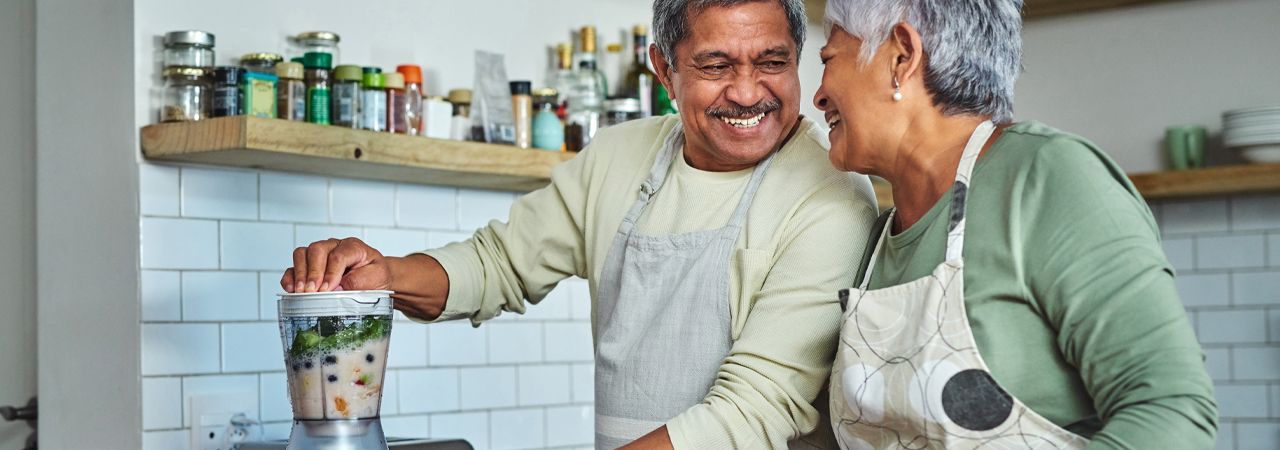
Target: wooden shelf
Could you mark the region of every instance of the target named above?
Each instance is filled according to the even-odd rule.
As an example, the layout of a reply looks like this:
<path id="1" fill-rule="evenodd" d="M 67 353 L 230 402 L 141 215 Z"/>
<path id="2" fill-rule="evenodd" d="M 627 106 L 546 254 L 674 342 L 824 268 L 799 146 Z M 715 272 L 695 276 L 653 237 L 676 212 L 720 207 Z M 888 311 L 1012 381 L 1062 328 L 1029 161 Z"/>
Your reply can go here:
<path id="1" fill-rule="evenodd" d="M 242 116 L 210 119 L 196 122 L 156 124 L 142 128 L 140 140 L 144 156 L 155 160 L 187 162 L 343 177 L 502 190 L 529 191 L 546 185 L 553 167 L 573 157 L 573 153 L 550 152 L 497 145 L 382 133 L 274 119 L 255 118 Z"/>
<path id="2" fill-rule="evenodd" d="M 1193 170 L 1147 173 L 1130 175 L 1130 179 L 1147 200 L 1187 197 L 1280 191 L 1280 164 L 1247 164 L 1215 167 Z"/>

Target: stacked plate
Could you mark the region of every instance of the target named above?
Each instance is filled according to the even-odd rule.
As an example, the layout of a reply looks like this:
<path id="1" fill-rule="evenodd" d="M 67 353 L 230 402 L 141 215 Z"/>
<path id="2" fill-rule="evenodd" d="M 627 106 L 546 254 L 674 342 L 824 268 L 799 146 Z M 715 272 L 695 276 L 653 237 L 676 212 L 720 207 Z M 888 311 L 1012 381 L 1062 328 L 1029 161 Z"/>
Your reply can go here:
<path id="1" fill-rule="evenodd" d="M 1228 111 L 1223 114 L 1223 143 L 1225 147 L 1239 149 L 1244 158 L 1253 162 L 1280 162 L 1280 106 L 1266 106 Z"/>

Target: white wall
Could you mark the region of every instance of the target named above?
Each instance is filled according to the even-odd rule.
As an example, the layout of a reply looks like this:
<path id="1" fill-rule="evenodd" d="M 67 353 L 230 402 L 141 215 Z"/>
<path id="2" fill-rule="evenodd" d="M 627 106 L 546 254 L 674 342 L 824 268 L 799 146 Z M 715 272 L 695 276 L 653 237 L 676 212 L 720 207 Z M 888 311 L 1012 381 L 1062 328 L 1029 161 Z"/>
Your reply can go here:
<path id="1" fill-rule="evenodd" d="M 1216 135 L 1221 128 L 1221 112 L 1235 108 L 1280 104 L 1280 16 L 1280 0 L 1215 0 L 1211 1 L 1177 1 L 1027 22 L 1024 33 L 1025 71 L 1017 88 L 1016 113 L 1019 120 L 1034 119 L 1088 137 L 1107 151 L 1129 172 L 1159 171 L 1167 167 L 1161 146 L 1165 126 L 1200 123 Z M 1235 156 L 1218 149 L 1215 143 L 1209 158 L 1216 161 L 1231 160 Z"/>
<path id="2" fill-rule="evenodd" d="M 36 104 L 37 288 L 39 295 L 37 323 L 41 447 L 54 449 L 93 448 L 131 449 L 140 447 L 139 343 L 138 314 L 138 224 L 137 129 L 130 115 L 133 93 L 132 1 L 86 2 L 71 0 L 38 0 L 36 4 Z"/>
<path id="3" fill-rule="evenodd" d="M 0 395 L 0 404 L 26 404 L 26 399 L 36 394 L 36 352 L 35 227 L 35 96 L 31 87 L 35 79 L 34 0 L 0 2 L 0 62 L 0 79 L 6 80 L 6 86 L 0 89 L 0 183 L 0 248 L 0 285 L 5 287 L 0 299 L 0 351 Z M 0 423 L 0 448 L 21 448 L 31 429 L 24 423 L 14 423 Z"/>

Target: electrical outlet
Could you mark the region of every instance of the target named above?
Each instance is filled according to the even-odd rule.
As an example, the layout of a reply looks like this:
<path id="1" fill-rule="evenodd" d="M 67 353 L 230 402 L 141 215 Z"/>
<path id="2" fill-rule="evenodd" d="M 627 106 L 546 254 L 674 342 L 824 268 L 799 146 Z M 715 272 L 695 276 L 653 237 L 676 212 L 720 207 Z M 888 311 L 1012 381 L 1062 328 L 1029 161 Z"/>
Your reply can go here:
<path id="1" fill-rule="evenodd" d="M 243 441 L 243 436 L 228 436 L 229 432 L 234 431 L 231 426 L 232 418 L 240 415 L 247 417 L 256 417 L 256 408 L 252 411 L 248 410 L 251 405 L 256 406 L 256 397 L 249 392 L 212 395 L 199 395 L 190 397 L 190 450 L 230 450 L 233 443 Z"/>

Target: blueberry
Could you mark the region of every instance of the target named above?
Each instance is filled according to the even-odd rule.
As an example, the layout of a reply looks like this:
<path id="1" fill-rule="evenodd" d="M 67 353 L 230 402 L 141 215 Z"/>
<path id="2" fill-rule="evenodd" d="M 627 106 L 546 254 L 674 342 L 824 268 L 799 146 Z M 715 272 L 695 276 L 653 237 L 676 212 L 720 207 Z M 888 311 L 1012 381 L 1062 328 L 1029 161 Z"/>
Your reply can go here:
<path id="1" fill-rule="evenodd" d="M 294 370 L 295 372 L 300 370 L 300 365 L 295 363 L 295 364 L 292 365 L 293 372 Z"/>
<path id="2" fill-rule="evenodd" d="M 375 359 L 373 355 L 371 354 L 366 354 L 366 358 L 365 358 L 367 362 L 372 363 L 374 360 Z"/>
<path id="3" fill-rule="evenodd" d="M 338 379 L 339 378 L 335 375 L 331 374 L 327 378 L 329 382 L 336 382 Z"/>
<path id="4" fill-rule="evenodd" d="M 336 356 L 332 355 L 329 355 L 325 357 L 324 362 L 327 366 L 328 365 L 336 364 Z"/>
<path id="5" fill-rule="evenodd" d="M 309 360 L 304 363 L 304 368 L 309 370 L 313 368 L 313 363 Z"/>

